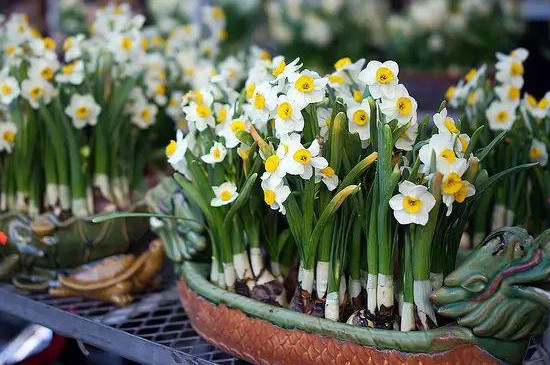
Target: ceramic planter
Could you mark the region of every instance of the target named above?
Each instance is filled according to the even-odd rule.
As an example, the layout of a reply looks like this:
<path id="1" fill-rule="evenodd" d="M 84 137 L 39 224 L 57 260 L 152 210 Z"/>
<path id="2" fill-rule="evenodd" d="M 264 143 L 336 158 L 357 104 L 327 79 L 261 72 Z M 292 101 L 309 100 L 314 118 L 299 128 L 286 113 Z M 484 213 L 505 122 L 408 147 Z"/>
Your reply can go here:
<path id="1" fill-rule="evenodd" d="M 357 327 L 314 317 L 259 302 L 218 288 L 207 280 L 208 265 L 184 262 L 181 267 L 182 276 L 178 284 L 180 297 L 194 329 L 207 340 L 216 346 L 236 356 L 254 363 L 303 364 L 331 363 L 338 364 L 388 363 L 393 364 L 462 364 L 466 363 L 487 364 L 497 364 L 502 360 L 512 363 L 521 362 L 527 341 L 506 341 L 475 336 L 470 329 L 454 325 L 426 331 L 403 332 Z"/>

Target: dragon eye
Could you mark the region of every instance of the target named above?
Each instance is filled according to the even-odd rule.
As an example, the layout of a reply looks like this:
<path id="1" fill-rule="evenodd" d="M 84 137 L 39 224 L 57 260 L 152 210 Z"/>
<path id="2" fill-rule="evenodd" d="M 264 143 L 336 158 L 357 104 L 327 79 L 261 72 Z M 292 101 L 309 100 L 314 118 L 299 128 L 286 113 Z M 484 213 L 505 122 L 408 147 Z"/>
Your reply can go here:
<path id="1" fill-rule="evenodd" d="M 486 287 L 488 281 L 486 277 L 482 275 L 474 275 L 463 283 L 462 286 L 465 289 L 471 292 L 476 293 L 482 292 Z"/>

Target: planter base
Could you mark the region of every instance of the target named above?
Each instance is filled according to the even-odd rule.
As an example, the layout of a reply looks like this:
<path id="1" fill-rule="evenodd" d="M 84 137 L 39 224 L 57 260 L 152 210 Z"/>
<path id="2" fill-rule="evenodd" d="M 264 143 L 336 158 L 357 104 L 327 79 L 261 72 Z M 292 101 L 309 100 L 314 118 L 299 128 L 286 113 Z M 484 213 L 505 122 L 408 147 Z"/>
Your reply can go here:
<path id="1" fill-rule="evenodd" d="M 395 350 L 379 350 L 375 347 L 356 344 L 298 330 L 283 329 L 264 320 L 250 317 L 238 309 L 231 309 L 221 302 L 218 306 L 201 297 L 189 288 L 184 279 L 179 279 L 178 286 L 181 300 L 194 330 L 213 345 L 235 356 L 257 364 L 450 364 L 499 364 L 497 360 L 474 344 L 463 344 L 446 351 L 433 354 L 406 353 Z"/>

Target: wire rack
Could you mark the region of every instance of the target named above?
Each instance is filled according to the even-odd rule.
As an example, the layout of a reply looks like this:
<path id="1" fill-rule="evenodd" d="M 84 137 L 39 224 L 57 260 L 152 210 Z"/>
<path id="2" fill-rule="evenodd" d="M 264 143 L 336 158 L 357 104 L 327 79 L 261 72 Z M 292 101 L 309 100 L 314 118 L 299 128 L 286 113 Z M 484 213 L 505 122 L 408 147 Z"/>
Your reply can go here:
<path id="1" fill-rule="evenodd" d="M 219 350 L 205 341 L 192 329 L 189 321 L 179 301 L 177 292 L 173 286 L 165 286 L 138 296 L 131 306 L 119 308 L 109 303 L 81 298 L 54 298 L 46 294 L 26 293 L 7 284 L 0 284 L 0 310 L 52 329 L 56 332 L 141 363 L 152 364 L 179 364 L 183 363 L 202 364 L 245 364 L 245 362 Z"/>

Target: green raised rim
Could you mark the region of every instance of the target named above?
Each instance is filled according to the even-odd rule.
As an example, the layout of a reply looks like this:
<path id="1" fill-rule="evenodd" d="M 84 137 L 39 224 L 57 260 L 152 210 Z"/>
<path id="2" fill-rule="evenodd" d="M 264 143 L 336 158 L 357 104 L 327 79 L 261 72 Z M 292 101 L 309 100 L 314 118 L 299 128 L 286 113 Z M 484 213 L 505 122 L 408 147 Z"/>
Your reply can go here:
<path id="1" fill-rule="evenodd" d="M 495 357 L 510 363 L 521 363 L 528 340 L 510 342 L 491 338 L 483 338 L 475 336 L 469 329 L 459 326 L 448 326 L 426 331 L 403 332 L 359 327 L 336 322 L 295 312 L 288 309 L 265 304 L 244 296 L 229 292 L 214 285 L 207 280 L 209 269 L 209 264 L 196 263 L 187 261 L 181 264 L 181 273 L 186 283 L 196 294 L 213 303 L 218 304 L 222 302 L 229 307 L 240 310 L 250 316 L 265 320 L 284 329 L 297 329 L 367 346 L 373 346 L 379 349 L 396 350 L 411 353 L 436 353 L 445 351 L 462 344 L 474 344 L 485 350 Z"/>

